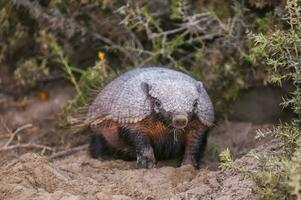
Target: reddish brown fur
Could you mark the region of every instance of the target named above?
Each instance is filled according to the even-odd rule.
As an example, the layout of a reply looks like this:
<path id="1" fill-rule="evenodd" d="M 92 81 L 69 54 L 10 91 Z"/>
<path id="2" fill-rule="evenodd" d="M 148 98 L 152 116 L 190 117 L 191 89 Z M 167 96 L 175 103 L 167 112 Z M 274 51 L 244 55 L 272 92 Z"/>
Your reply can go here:
<path id="1" fill-rule="evenodd" d="M 113 147 L 117 149 L 125 151 L 129 147 L 120 138 L 118 134 L 118 126 L 122 126 L 126 128 L 135 132 L 140 132 L 146 134 L 151 138 L 155 140 L 158 140 L 166 134 L 167 128 L 162 122 L 158 120 L 153 117 L 148 117 L 143 120 L 139 122 L 131 124 L 120 124 L 116 122 L 109 120 L 102 122 L 99 128 L 99 132 L 103 135 L 108 143 Z M 193 140 L 193 135 L 198 133 L 199 130 L 206 127 L 197 119 L 191 121 L 184 130 L 186 149 L 188 152 L 191 140 Z"/>
<path id="2" fill-rule="evenodd" d="M 152 138 L 157 139 L 163 136 L 166 131 L 166 128 L 164 124 L 158 120 L 153 117 L 148 117 L 146 118 L 140 122 L 133 124 L 129 124 L 125 125 L 128 129 L 133 130 L 138 133 L 141 132 L 147 135 Z"/>
<path id="3" fill-rule="evenodd" d="M 113 147 L 118 149 L 122 151 L 127 151 L 128 147 L 120 137 L 119 138 L 118 132 L 118 128 L 117 124 L 114 124 L 114 126 L 112 122 L 112 125 L 108 127 L 108 126 L 99 127 L 98 129 L 100 133 L 102 133 L 103 136 L 109 144 Z"/>

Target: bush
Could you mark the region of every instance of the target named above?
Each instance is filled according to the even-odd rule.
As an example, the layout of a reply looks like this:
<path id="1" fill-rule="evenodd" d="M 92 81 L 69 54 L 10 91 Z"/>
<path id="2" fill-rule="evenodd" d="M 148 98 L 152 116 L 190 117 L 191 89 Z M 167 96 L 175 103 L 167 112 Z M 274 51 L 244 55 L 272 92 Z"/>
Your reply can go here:
<path id="1" fill-rule="evenodd" d="M 237 166 L 227 159 L 231 156 L 224 152 L 221 156 L 223 162 L 222 166 L 227 168 L 234 169 L 239 172 L 243 171 L 243 174 L 247 174 L 255 181 L 254 191 L 257 195 L 258 199 L 266 200 L 275 199 L 301 199 L 301 157 L 300 153 L 301 149 L 301 128 L 300 124 L 301 120 L 301 92 L 300 88 L 301 78 L 301 61 L 300 57 L 301 49 L 301 5 L 299 0 L 288 0 L 286 3 L 286 13 L 283 17 L 285 26 L 279 29 L 269 33 L 253 33 L 249 35 L 252 46 L 249 57 L 255 65 L 265 65 L 269 76 L 269 81 L 280 86 L 285 82 L 290 82 L 295 87 L 289 98 L 284 99 L 283 105 L 292 109 L 297 116 L 292 122 L 278 125 L 272 130 L 264 130 L 258 131 L 257 138 L 269 136 L 274 137 L 279 145 L 279 149 L 280 153 L 275 153 L 272 155 L 265 157 L 257 155 L 262 167 L 257 171 L 249 171 L 241 166 Z"/>

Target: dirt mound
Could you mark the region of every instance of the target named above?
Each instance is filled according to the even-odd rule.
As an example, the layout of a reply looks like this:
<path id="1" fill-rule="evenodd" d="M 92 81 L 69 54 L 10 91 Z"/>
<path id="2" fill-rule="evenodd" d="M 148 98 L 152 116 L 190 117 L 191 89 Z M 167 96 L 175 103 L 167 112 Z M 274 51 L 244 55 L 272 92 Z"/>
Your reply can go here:
<path id="1" fill-rule="evenodd" d="M 219 171 L 217 167 L 217 154 L 223 149 L 229 147 L 235 158 L 242 157 L 235 162 L 240 162 L 247 166 L 254 168 L 255 163 L 254 158 L 246 156 L 240 157 L 247 151 L 259 145 L 254 139 L 255 129 L 262 127 L 268 127 L 269 125 L 261 126 L 243 122 L 228 122 L 217 125 L 210 135 L 207 154 L 201 170 L 195 170 L 190 166 L 176 167 L 177 163 L 170 161 L 159 162 L 157 168 L 151 169 L 135 169 L 135 162 L 129 162 L 118 160 L 96 160 L 89 157 L 86 150 L 84 150 L 63 158 L 50 161 L 48 157 L 32 153 L 25 154 L 18 158 L 11 160 L 9 164 L 2 162 L 2 167 L 0 167 L 0 177 L 4 177 L 0 180 L 0 199 L 62 199 L 66 200 L 89 199 L 173 199 L 217 199 L 221 200 L 230 199 L 252 199 L 252 194 L 251 189 L 252 185 L 251 181 L 233 172 L 227 171 Z M 258 150 L 260 153 L 265 152 L 262 150 Z"/>
<path id="2" fill-rule="evenodd" d="M 0 168 L 0 199 L 5 199 L 9 200 L 16 199 L 53 199 L 64 200 L 97 199 L 101 200 L 112 199 L 118 200 L 139 199 L 171 199 L 175 200 L 186 199 L 200 199 L 205 200 L 214 199 L 223 200 L 254 199 L 252 192 L 252 186 L 253 182 L 248 178 L 229 170 L 223 171 L 211 171 L 205 168 L 196 171 L 192 166 L 173 167 L 168 165 L 168 163 L 161 163 L 162 168 L 159 166 L 153 169 L 135 169 L 135 162 L 128 162 L 119 160 L 107 161 L 103 161 L 92 159 L 87 155 L 86 151 L 82 151 L 63 159 L 49 162 L 48 158 L 32 153 L 28 153 Z M 259 165 L 257 160 L 250 153 L 235 161 L 235 162 L 249 169 L 256 170 Z M 269 143 L 252 150 L 252 153 L 264 154 L 268 154 L 274 151 L 274 145 Z"/>
<path id="3" fill-rule="evenodd" d="M 251 188 L 252 182 L 246 178 L 229 171 L 224 172 L 220 171 L 210 171 L 206 169 L 195 170 L 190 166 L 184 166 L 177 168 L 169 166 L 160 167 L 153 169 L 134 169 L 135 162 L 115 161 L 102 161 L 91 159 L 87 156 L 85 150 L 67 158 L 53 162 L 48 161 L 47 158 L 31 153 L 26 154 L 8 164 L 0 169 L 0 199 L 62 199 L 66 200 L 93 199 L 187 199 L 252 199 Z M 244 157 L 236 162 L 253 163 L 252 158 L 248 157 Z"/>

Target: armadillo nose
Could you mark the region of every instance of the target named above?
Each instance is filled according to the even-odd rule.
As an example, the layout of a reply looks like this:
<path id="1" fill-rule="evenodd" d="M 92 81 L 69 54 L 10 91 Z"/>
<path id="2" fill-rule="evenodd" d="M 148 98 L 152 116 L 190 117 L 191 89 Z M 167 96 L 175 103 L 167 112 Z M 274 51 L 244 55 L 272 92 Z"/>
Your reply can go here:
<path id="1" fill-rule="evenodd" d="M 173 118 L 172 123 L 175 128 L 185 128 L 187 126 L 188 120 L 187 114 L 183 113 L 184 114 L 180 113 L 182 114 L 176 114 Z"/>

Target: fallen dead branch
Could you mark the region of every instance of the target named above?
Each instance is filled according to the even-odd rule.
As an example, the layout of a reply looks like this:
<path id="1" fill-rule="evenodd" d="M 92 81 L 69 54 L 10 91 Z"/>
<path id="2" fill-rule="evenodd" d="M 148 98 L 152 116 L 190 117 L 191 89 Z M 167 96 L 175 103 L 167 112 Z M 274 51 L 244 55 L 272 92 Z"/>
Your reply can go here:
<path id="1" fill-rule="evenodd" d="M 37 149 L 41 150 L 41 155 L 44 155 L 46 151 L 51 152 L 52 154 L 49 158 L 50 160 L 58 158 L 69 155 L 76 152 L 86 149 L 87 149 L 88 145 L 83 145 L 72 148 L 65 149 L 60 151 L 56 152 L 58 149 L 43 145 L 34 143 L 17 144 L 11 145 L 11 144 L 16 136 L 21 132 L 26 129 L 33 127 L 33 125 L 31 124 L 26 124 L 17 128 L 15 131 L 13 131 L 7 127 L 3 120 L 3 118 L 1 121 L 5 128 L 8 134 L 4 136 L 9 137 L 8 141 L 5 144 L 1 149 L 0 147 L 0 152 L 8 151 L 18 149 Z"/>
<path id="2" fill-rule="evenodd" d="M 55 149 L 51 147 L 43 145 L 32 143 L 27 143 L 25 144 L 18 144 L 5 147 L 1 148 L 0 147 L 0 152 L 12 150 L 17 149 L 23 149 L 21 148 L 30 149 L 42 149 L 40 150 L 45 151 L 47 150 L 53 152 L 55 151 Z"/>
<path id="3" fill-rule="evenodd" d="M 26 124 L 18 128 L 14 131 L 9 139 L 4 146 L 4 148 L 8 147 L 16 136 L 17 134 L 26 129 L 29 128 L 33 127 L 33 125 L 31 124 Z"/>
<path id="4" fill-rule="evenodd" d="M 55 152 L 56 150 L 56 149 L 51 147 L 39 144 L 33 143 L 27 143 L 25 144 L 18 144 L 0 148 L 0 152 L 1 152 L 18 149 L 38 149 L 42 150 L 41 153 L 42 156 L 46 151 L 52 152 Z M 63 157 L 79 151 L 84 150 L 88 148 L 88 144 L 83 145 L 79 146 L 72 148 L 71 148 L 54 153 L 48 158 L 51 160 Z"/>
<path id="5" fill-rule="evenodd" d="M 12 132 L 5 124 L 5 127 L 8 133 L 12 134 L 11 135 L 8 140 L 2 148 L 0 148 L 0 152 L 7 151 L 11 150 L 24 148 L 27 149 L 42 149 L 42 154 L 44 154 L 46 150 L 47 151 L 51 151 L 51 152 L 55 151 L 55 149 L 47 146 L 34 143 L 19 144 L 11 145 L 10 145 L 14 139 L 17 135 L 18 134 L 22 131 L 29 128 L 33 127 L 33 125 L 31 124 L 26 124 L 24 125 L 19 127 L 14 131 Z M 3 120 L 2 123 L 3 124 L 4 124 Z"/>
<path id="6" fill-rule="evenodd" d="M 84 145 L 78 146 L 73 148 L 65 149 L 67 150 L 60 151 L 56 153 L 55 153 L 49 157 L 50 160 L 60 158 L 64 156 L 66 156 L 79 151 L 84 150 L 88 148 L 88 145 L 86 144 Z"/>

